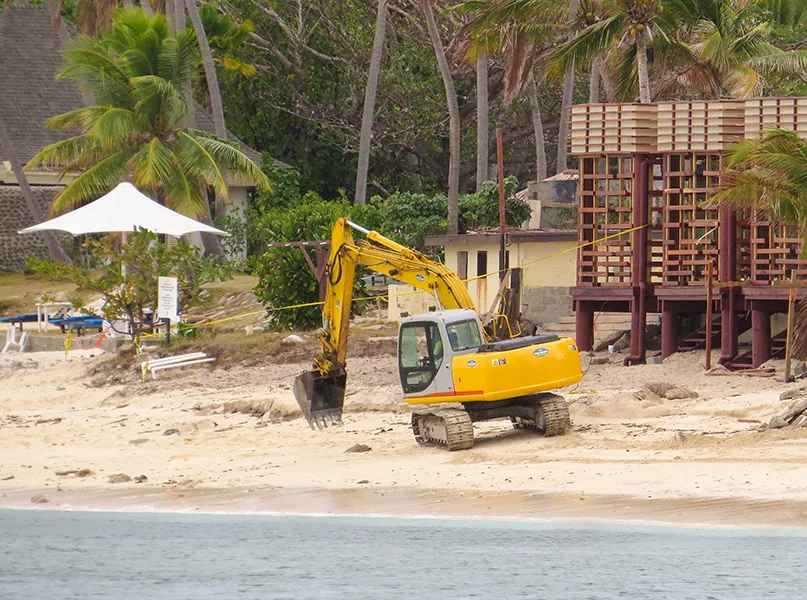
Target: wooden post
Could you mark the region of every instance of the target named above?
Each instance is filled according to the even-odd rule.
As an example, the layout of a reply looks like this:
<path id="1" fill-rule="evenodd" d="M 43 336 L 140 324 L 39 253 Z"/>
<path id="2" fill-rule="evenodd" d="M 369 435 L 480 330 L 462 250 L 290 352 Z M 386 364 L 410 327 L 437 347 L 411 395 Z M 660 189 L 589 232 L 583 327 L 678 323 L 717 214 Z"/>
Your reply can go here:
<path id="1" fill-rule="evenodd" d="M 792 342 L 793 340 L 794 316 L 794 308 L 796 296 L 796 289 L 793 285 L 789 290 L 787 323 L 786 342 L 785 373 L 785 381 L 787 382 L 791 381 Z M 791 278 L 791 284 L 795 284 L 793 275 Z"/>
<path id="2" fill-rule="evenodd" d="M 707 276 L 707 283 L 706 296 L 707 300 L 706 313 L 706 359 L 705 366 L 706 370 L 711 370 L 712 332 L 713 308 L 713 292 L 712 288 L 713 284 L 713 265 L 711 261 L 708 263 Z"/>
<path id="3" fill-rule="evenodd" d="M 504 180 L 503 161 L 503 149 L 502 132 L 501 128 L 497 128 L 496 136 L 497 144 L 498 179 L 499 189 L 499 210 L 500 232 L 499 271 L 499 279 L 503 281 L 505 274 L 505 269 L 507 268 L 506 259 L 506 245 L 505 241 L 506 225 L 505 196 Z"/>

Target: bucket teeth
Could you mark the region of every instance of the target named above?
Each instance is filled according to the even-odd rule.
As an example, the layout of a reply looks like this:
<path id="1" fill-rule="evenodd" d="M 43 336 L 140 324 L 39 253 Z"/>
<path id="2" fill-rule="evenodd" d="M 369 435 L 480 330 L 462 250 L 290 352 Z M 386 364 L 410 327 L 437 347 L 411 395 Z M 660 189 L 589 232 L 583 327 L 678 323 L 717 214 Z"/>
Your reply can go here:
<path id="1" fill-rule="evenodd" d="M 318 411 L 312 412 L 309 424 L 312 429 L 323 429 L 329 426 L 342 426 L 341 409 L 332 409 L 330 410 Z"/>

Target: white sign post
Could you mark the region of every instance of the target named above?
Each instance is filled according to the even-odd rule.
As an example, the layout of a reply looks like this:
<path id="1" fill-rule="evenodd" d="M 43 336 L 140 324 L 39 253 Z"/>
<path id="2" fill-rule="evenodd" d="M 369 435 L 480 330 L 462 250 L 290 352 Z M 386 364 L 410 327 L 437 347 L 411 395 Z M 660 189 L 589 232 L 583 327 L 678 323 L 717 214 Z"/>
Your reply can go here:
<path id="1" fill-rule="evenodd" d="M 166 319 L 175 324 L 178 320 L 178 281 L 176 277 L 161 277 L 158 278 L 158 300 L 157 317 L 159 320 Z"/>

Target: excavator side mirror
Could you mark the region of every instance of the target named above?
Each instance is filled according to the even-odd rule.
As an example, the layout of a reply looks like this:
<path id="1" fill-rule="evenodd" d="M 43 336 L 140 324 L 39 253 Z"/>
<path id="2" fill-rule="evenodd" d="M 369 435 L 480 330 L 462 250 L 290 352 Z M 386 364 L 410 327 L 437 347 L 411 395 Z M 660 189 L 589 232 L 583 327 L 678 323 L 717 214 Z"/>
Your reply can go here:
<path id="1" fill-rule="evenodd" d="M 400 313 L 400 317 L 404 318 L 409 317 L 409 313 L 405 311 Z"/>
<path id="2" fill-rule="evenodd" d="M 434 312 L 436 311 L 436 307 L 434 306 L 429 306 L 428 310 L 430 311 L 428 312 Z"/>

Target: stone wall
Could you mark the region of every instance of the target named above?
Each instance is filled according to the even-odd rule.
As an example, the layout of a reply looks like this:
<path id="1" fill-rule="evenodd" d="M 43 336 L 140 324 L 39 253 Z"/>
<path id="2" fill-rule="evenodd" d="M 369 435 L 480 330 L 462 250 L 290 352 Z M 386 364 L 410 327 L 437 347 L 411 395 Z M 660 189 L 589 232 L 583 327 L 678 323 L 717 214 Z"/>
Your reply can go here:
<path id="1" fill-rule="evenodd" d="M 0 271 L 19 271 L 23 269 L 26 258 L 30 256 L 49 257 L 48 249 L 43 235 L 36 233 L 20 235 L 18 231 L 26 227 L 36 224 L 27 207 L 23 196 L 18 186 L 12 185 L 0 185 Z M 48 211 L 53 197 L 61 188 L 57 186 L 32 186 L 33 192 L 45 215 Z M 66 234 L 58 234 L 63 243 L 70 241 L 70 236 Z"/>
<path id="2" fill-rule="evenodd" d="M 561 286 L 546 286 L 544 287 L 523 287 L 522 292 L 522 313 L 524 318 L 536 324 L 555 323 L 562 317 L 572 313 L 572 301 L 569 287 Z"/>

